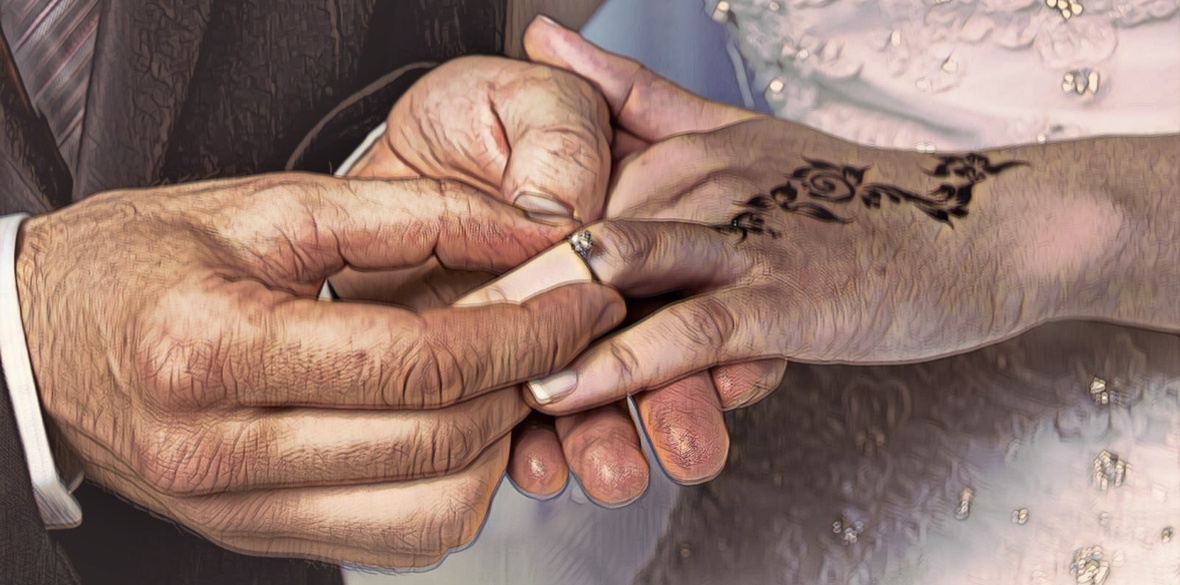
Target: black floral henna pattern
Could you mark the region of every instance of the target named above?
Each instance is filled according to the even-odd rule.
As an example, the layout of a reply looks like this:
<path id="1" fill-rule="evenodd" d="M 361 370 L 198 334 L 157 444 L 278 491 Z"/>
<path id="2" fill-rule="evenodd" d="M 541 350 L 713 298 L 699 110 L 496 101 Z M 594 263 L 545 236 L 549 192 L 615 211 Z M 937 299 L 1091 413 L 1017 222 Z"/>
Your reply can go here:
<path id="1" fill-rule="evenodd" d="M 767 234 L 777 238 L 778 232 L 766 226 L 763 213 L 775 208 L 829 222 L 846 223 L 853 221 L 830 210 L 830 204 L 844 204 L 858 199 L 868 209 L 880 208 L 883 198 L 898 204 L 905 202 L 913 205 L 930 217 L 953 227 L 952 219 L 967 216 L 975 185 L 1007 169 L 1028 164 L 1022 161 L 1009 161 L 993 165 L 985 155 L 973 154 L 939 156 L 935 168 L 923 172 L 944 182 L 928 193 L 920 193 L 881 183 L 864 183 L 864 177 L 870 167 L 839 166 L 825 161 L 804 158 L 808 165 L 794 169 L 785 183 L 775 186 L 767 193 L 756 195 L 742 204 L 742 208 L 729 223 L 715 226 L 719 230 L 740 235 L 743 241 L 750 234 Z"/>

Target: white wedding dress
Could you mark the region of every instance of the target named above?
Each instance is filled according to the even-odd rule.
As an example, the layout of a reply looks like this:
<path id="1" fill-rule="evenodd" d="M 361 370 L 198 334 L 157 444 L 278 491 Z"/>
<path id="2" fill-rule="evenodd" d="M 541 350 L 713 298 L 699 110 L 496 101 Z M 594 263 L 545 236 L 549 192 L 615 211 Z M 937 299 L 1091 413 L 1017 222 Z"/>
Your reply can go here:
<path id="1" fill-rule="evenodd" d="M 1096 135 L 1180 132 L 1180 4 L 1177 0 L 731 0 L 712 3 L 714 19 L 731 24 L 740 52 L 753 73 L 748 86 L 763 95 L 775 114 L 857 142 L 897 148 L 960 150 Z"/>
<path id="2" fill-rule="evenodd" d="M 1180 336 L 1099 324 L 1061 322 L 980 351 L 923 364 L 891 367 L 791 366 L 782 387 L 766 401 L 730 416 L 733 445 L 726 473 L 706 486 L 679 489 L 656 471 L 648 496 L 628 508 L 607 511 L 587 502 L 575 486 L 552 502 L 532 502 L 504 484 L 480 540 L 430 572 L 403 576 L 349 575 L 350 583 L 541 585 L 879 584 L 982 585 L 1180 585 L 1180 408 Z M 706 0 L 611 0 L 586 30 L 591 39 L 639 59 L 701 94 L 777 114 L 857 142 L 924 151 L 974 149 L 1096 135 L 1180 132 L 1180 0 Z"/>

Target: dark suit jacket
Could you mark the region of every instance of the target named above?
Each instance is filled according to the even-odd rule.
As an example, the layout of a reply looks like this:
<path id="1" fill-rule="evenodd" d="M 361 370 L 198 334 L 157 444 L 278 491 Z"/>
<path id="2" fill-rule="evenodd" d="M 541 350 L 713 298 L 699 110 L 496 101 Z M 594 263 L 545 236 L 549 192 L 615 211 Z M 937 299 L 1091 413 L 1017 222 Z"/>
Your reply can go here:
<path id="1" fill-rule="evenodd" d="M 50 128 L 30 104 L 5 41 L 0 46 L 0 213 L 45 213 L 100 191 L 288 169 L 330 172 L 386 114 L 398 96 L 434 62 L 469 53 L 500 53 L 503 43 L 505 0 L 103 0 L 79 156 L 75 165 L 67 165 L 56 150 Z M 35 505 L 6 387 L 0 382 L 0 585 L 114 584 L 288 584 L 340 582 L 339 569 L 295 560 L 247 557 L 230 553 L 168 522 L 150 516 L 90 484 L 77 492 L 85 516 L 81 528 L 46 532 Z"/>

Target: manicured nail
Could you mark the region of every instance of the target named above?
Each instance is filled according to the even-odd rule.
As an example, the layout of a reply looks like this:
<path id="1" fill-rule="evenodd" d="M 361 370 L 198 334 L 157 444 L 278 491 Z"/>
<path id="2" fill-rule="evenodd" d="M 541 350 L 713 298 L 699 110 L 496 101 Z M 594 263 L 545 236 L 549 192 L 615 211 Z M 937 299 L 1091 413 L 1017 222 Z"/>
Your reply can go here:
<path id="1" fill-rule="evenodd" d="M 572 218 L 572 211 L 565 205 L 551 198 L 541 194 L 533 192 L 525 191 L 516 197 L 514 204 L 518 207 L 535 216 L 561 216 L 567 218 Z"/>
<path id="2" fill-rule="evenodd" d="M 578 379 L 576 372 L 569 370 L 565 370 L 545 378 L 531 380 L 526 384 L 538 403 L 544 405 L 550 404 L 559 400 L 570 394 L 576 387 Z"/>

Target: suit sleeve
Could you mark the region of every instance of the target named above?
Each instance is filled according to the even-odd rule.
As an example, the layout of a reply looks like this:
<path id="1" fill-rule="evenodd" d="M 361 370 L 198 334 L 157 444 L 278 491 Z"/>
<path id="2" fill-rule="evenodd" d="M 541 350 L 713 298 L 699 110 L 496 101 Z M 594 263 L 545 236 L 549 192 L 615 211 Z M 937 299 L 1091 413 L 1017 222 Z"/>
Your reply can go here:
<path id="1" fill-rule="evenodd" d="M 47 122 L 35 111 L 22 85 L 6 39 L 0 34 L 0 147 L 0 214 L 23 212 L 40 215 L 68 203 L 71 187 L 70 174 L 58 151 Z M 43 585 L 77 584 L 78 580 L 62 550 L 46 531 L 34 499 L 23 448 L 18 434 L 6 384 L 0 376 L 0 583 L 16 585 L 32 584 Z"/>
<path id="2" fill-rule="evenodd" d="M 59 152 L 47 121 L 36 111 L 23 86 L 7 41 L 0 31 L 0 129 L 4 130 L 0 138 L 0 216 L 23 211 L 34 215 L 48 212 L 68 204 L 71 200 L 72 181 L 69 169 Z"/>
<path id="3" fill-rule="evenodd" d="M 286 165 L 287 170 L 334 174 L 340 166 L 387 116 L 395 103 L 413 84 L 436 66 L 434 62 L 419 62 L 404 66 L 383 76 L 344 100 L 319 121 L 303 139 L 290 157 Z"/>
<path id="4" fill-rule="evenodd" d="M 43 523 L 33 495 L 23 451 L 13 416 L 7 386 L 0 376 L 0 582 L 9 585 L 72 585 L 79 582 L 59 545 L 51 538 Z"/>

